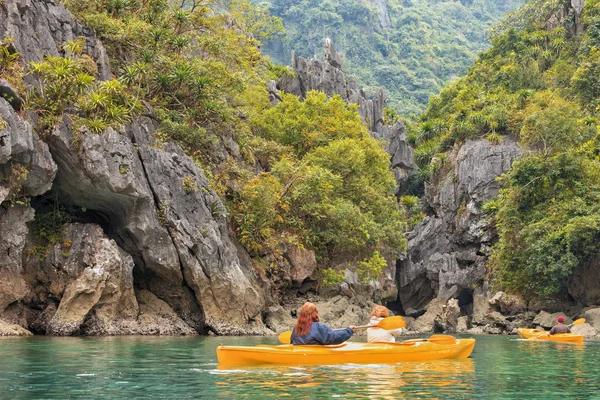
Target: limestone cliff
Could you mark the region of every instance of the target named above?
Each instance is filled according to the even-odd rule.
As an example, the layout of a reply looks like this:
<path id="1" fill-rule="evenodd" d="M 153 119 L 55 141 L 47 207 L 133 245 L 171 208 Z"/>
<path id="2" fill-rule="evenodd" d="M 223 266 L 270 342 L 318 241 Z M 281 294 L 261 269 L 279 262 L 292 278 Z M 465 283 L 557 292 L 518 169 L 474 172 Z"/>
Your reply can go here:
<path id="1" fill-rule="evenodd" d="M 437 299 L 444 304 L 451 298 L 458 298 L 461 306 L 472 308 L 473 289 L 482 283 L 486 274 L 486 258 L 490 245 L 495 239 L 495 234 L 482 210 L 482 205 L 495 197 L 499 189 L 499 184 L 495 179 L 509 169 L 516 158 L 521 154 L 521 150 L 513 140 L 506 138 L 499 144 L 493 144 L 484 139 L 468 142 L 452 154 L 453 166 L 434 182 L 426 184 L 424 202 L 429 214 L 409 235 L 408 254 L 398 262 L 399 303 L 407 314 L 418 314 L 424 312 L 432 300 Z"/>
<path id="2" fill-rule="evenodd" d="M 88 334 L 185 334 L 213 332 L 219 334 L 265 333 L 260 314 L 265 307 L 267 285 L 253 269 L 249 258 L 231 237 L 221 200 L 209 187 L 202 171 L 178 146 L 157 144 L 153 137 L 156 127 L 151 110 L 119 132 L 110 128 L 98 135 L 74 128 L 68 116 L 41 140 L 24 117 L 18 115 L 8 102 L 0 97 L 0 114 L 7 125 L 0 132 L 0 245 L 0 319 L 16 333 L 13 323 L 34 332 L 59 335 Z M 52 0 L 7 0 L 0 3 L 0 36 L 8 35 L 14 39 L 13 48 L 20 53 L 23 62 L 40 61 L 45 54 L 60 55 L 62 44 L 79 36 L 85 36 L 86 51 L 96 62 L 100 81 L 111 76 L 105 49 L 90 30 L 78 23 L 62 5 Z M 78 209 L 75 223 L 64 225 L 59 240 L 48 245 L 39 242 L 34 220 L 50 198 L 56 206 Z M 184 179 L 191 184 L 184 187 Z"/>

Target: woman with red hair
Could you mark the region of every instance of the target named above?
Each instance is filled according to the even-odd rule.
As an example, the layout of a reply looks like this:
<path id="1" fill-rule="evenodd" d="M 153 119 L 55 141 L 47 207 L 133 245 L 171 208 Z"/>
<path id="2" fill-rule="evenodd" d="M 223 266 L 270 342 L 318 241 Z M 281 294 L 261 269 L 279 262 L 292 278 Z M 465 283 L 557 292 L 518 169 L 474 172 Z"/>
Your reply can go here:
<path id="1" fill-rule="evenodd" d="M 297 323 L 292 332 L 291 343 L 297 345 L 318 344 L 322 345 L 337 344 L 342 343 L 351 337 L 353 333 L 353 327 L 349 327 L 341 330 L 334 330 L 319 321 L 318 311 L 316 305 L 307 301 L 301 308 Z"/>

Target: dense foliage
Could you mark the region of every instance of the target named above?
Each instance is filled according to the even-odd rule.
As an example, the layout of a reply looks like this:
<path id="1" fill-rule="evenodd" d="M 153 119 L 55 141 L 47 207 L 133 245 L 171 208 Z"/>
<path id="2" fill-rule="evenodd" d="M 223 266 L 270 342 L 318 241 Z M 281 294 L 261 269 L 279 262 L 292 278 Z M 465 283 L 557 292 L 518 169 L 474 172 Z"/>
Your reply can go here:
<path id="1" fill-rule="evenodd" d="M 284 65 L 289 64 L 291 50 L 306 58 L 321 54 L 324 38 L 330 37 L 343 56 L 344 66 L 347 71 L 356 75 L 361 86 L 382 86 L 390 92 L 390 106 L 405 114 L 419 113 L 424 109 L 430 95 L 438 93 L 444 85 L 453 79 L 464 74 L 479 52 L 488 47 L 487 31 L 507 11 L 514 9 L 522 4 L 523 0 L 428 0 L 412 1 L 394 0 L 382 1 L 348 0 L 344 1 L 322 0 L 254 0 L 255 4 L 268 8 L 273 14 L 282 18 L 287 32 L 285 40 L 271 40 L 267 42 L 266 51 L 276 62 Z"/>
<path id="2" fill-rule="evenodd" d="M 281 22 L 264 9 L 252 7 L 246 1 L 194 0 L 97 0 L 86 2 L 66 0 L 66 4 L 76 17 L 93 29 L 108 51 L 113 76 L 107 80 L 97 80 L 97 64 L 85 51 L 85 41 L 81 39 L 66 43 L 60 56 L 50 56 L 21 68 L 17 54 L 11 53 L 9 38 L 0 43 L 0 77 L 8 76 L 19 86 L 24 73 L 38 82 L 29 88 L 26 107 L 33 114 L 37 131 L 43 135 L 66 118 L 72 120 L 75 130 L 73 148 L 78 149 L 83 135 L 100 133 L 110 127 L 118 129 L 143 113 L 151 114 L 160 123 L 156 147 L 167 141 L 178 143 L 207 174 L 217 192 L 227 200 L 229 210 L 211 209 L 213 216 L 231 214 L 232 227 L 239 240 L 266 271 L 275 273 L 286 248 L 291 245 L 315 250 L 320 263 L 323 283 L 329 283 L 327 276 L 340 277 L 339 267 L 354 267 L 363 281 L 377 278 L 390 260 L 405 248 L 405 218 L 393 194 L 395 183 L 383 145 L 369 135 L 354 106 L 349 106 L 339 97 L 327 98 L 324 93 L 310 93 L 304 102 L 292 95 L 285 95 L 282 102 L 274 107 L 269 103 L 266 81 L 289 71 L 273 65 L 260 51 L 260 41 L 283 33 Z M 180 186 L 188 193 L 197 190 L 193 180 L 186 175 Z M 17 170 L 13 187 L 17 187 L 26 173 Z M 156 211 L 160 221 L 164 221 L 164 203 Z M 47 230 L 39 230 L 38 236 L 45 241 Z M 227 145 L 237 150 L 226 152 Z"/>
<path id="3" fill-rule="evenodd" d="M 281 243 L 300 243 L 316 250 L 318 258 L 327 264 L 343 261 L 354 261 L 371 256 L 359 265 L 359 275 L 374 278 L 381 272 L 381 255 L 394 256 L 405 249 L 404 220 L 393 194 L 395 181 L 389 169 L 389 156 L 381 144 L 371 137 L 355 110 L 355 106 L 350 107 L 338 96 L 328 99 L 323 92 L 309 92 L 304 103 L 290 93 L 283 96 L 283 101 L 253 120 L 252 124 L 263 145 L 272 150 L 262 166 L 267 171 L 251 179 L 241 191 L 235 207 L 241 241 L 257 255 L 276 253 Z"/>
<path id="4" fill-rule="evenodd" d="M 497 199 L 487 204 L 486 209 L 495 219 L 500 238 L 492 253 L 492 274 L 503 287 L 527 296 L 556 294 L 565 288 L 568 278 L 575 269 L 597 265 L 598 241 L 600 237 L 600 151 L 597 127 L 600 95 L 598 79 L 600 36 L 600 1 L 588 0 L 582 14 L 577 19 L 569 1 L 553 1 L 533 0 L 518 13 L 511 15 L 497 29 L 492 48 L 481 55 L 466 77 L 448 86 L 436 97 L 432 98 L 420 122 L 412 127 L 411 138 L 417 145 L 416 158 L 422 168 L 422 178 L 435 180 L 443 154 L 468 138 L 487 138 L 494 143 L 502 140 L 502 135 L 509 135 L 518 139 L 527 152 L 501 180 L 503 187 Z M 587 29 L 582 35 L 583 27 L 578 22 L 587 24 Z"/>

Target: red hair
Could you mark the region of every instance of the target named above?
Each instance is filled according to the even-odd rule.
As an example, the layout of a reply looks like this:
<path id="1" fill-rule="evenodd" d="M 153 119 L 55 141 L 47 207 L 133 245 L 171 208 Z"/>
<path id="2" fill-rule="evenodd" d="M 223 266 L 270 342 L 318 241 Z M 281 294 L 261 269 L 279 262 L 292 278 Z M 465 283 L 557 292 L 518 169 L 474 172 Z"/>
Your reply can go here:
<path id="1" fill-rule="evenodd" d="M 389 310 L 384 306 L 379 305 L 375 307 L 374 308 L 371 314 L 371 317 L 380 317 L 387 318 L 389 315 Z"/>
<path id="2" fill-rule="evenodd" d="M 319 320 L 318 311 L 316 305 L 307 301 L 301 308 L 297 323 L 294 330 L 297 336 L 303 336 L 309 333 L 313 322 L 318 322 Z"/>

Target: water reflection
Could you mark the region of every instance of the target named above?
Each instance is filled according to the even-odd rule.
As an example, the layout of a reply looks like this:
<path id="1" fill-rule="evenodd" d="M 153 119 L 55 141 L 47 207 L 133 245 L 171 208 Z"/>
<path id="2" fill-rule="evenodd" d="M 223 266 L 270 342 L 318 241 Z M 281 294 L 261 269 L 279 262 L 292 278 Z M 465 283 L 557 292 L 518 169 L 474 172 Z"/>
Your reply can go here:
<path id="1" fill-rule="evenodd" d="M 243 387 L 250 393 L 263 393 L 263 396 L 279 396 L 283 394 L 295 396 L 311 393 L 328 393 L 334 390 L 336 395 L 347 397 L 360 395 L 366 398 L 379 399 L 409 399 L 418 396 L 447 398 L 456 396 L 467 397 L 473 394 L 473 387 L 475 380 L 475 362 L 471 359 L 461 359 L 459 360 L 442 360 L 418 363 L 380 364 L 366 365 L 350 364 L 330 366 L 280 367 L 267 368 L 262 367 L 233 370 L 216 370 L 212 373 L 220 377 L 215 383 L 224 390 L 218 392 L 219 397 L 227 397 L 237 388 Z"/>
<path id="2" fill-rule="evenodd" d="M 218 344 L 236 345 L 277 344 L 276 338 L 157 338 L 135 337 L 113 338 L 0 338 L 0 399 L 56 399 L 73 398 L 96 399 L 149 398 L 172 399 L 238 399 L 289 398 L 299 399 L 330 398 L 399 399 L 429 398 L 452 399 L 565 399 L 600 399 L 600 369 L 597 365 L 600 358 L 600 342 L 587 342 L 584 346 L 558 343 L 517 341 L 513 338 L 480 336 L 471 358 L 460 360 L 443 360 L 421 363 L 402 363 L 391 365 L 353 365 L 261 368 L 230 370 L 218 370 L 215 350 Z"/>

